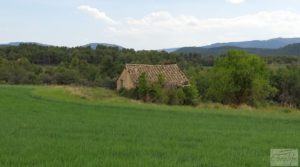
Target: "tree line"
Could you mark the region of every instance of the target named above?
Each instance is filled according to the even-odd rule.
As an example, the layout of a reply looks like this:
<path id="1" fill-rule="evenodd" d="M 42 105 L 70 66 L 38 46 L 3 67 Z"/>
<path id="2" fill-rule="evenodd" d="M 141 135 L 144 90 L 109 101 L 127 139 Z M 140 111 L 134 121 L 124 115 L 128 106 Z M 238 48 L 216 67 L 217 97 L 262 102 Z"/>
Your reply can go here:
<path id="1" fill-rule="evenodd" d="M 276 103 L 289 106 L 300 107 L 300 77 L 299 58 L 282 56 L 272 57 L 260 57 L 241 51 L 231 51 L 218 57 L 206 56 L 190 53 L 178 54 L 159 51 L 136 51 L 132 49 L 122 49 L 111 47 L 99 46 L 95 49 L 80 47 L 74 48 L 42 46 L 31 44 L 22 44 L 17 47 L 4 47 L 0 48 L 0 83 L 7 84 L 73 84 L 89 86 L 99 86 L 114 89 L 116 85 L 115 82 L 126 63 L 147 64 L 170 64 L 177 63 L 182 70 L 186 73 L 192 84 L 195 89 L 189 90 L 174 90 L 168 93 L 169 100 L 163 100 L 162 94 L 159 85 L 148 85 L 147 89 L 153 98 L 153 102 L 160 102 L 172 104 L 193 104 L 197 101 L 207 101 L 218 102 L 226 104 L 240 104 L 259 105 L 263 103 Z M 140 89 L 139 96 L 142 100 L 142 92 Z M 190 92 L 198 94 L 196 95 L 189 95 Z M 187 99 L 191 96 L 194 98 Z"/>

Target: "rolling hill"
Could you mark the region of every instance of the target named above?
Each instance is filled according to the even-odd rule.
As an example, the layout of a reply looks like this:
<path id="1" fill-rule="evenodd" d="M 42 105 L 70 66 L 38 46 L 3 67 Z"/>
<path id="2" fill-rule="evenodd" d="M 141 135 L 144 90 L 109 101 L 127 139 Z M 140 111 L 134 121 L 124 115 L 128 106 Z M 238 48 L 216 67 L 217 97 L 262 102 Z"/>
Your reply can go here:
<path id="1" fill-rule="evenodd" d="M 34 42 L 9 42 L 11 43 L 4 44 L 0 44 L 0 47 L 3 47 L 16 46 L 16 47 L 21 45 L 22 44 L 32 44 L 42 46 L 53 46 L 51 45 L 45 44 Z"/>
<path id="2" fill-rule="evenodd" d="M 291 44 L 284 47 L 276 49 L 256 48 L 245 48 L 230 46 L 225 46 L 213 48 L 195 47 L 187 47 L 181 48 L 175 51 L 174 53 L 195 53 L 200 54 L 204 56 L 216 56 L 221 55 L 225 53 L 229 50 L 234 49 L 239 50 L 243 50 L 253 54 L 256 54 L 262 56 L 285 56 L 300 57 L 300 44 Z"/>
<path id="3" fill-rule="evenodd" d="M 6 47 L 15 46 L 17 47 L 21 45 L 22 44 L 30 44 L 42 46 L 54 46 L 52 45 L 45 44 L 34 42 L 9 42 L 11 43 L 4 44 L 0 44 L 0 47 Z M 77 46 L 80 47 L 90 47 L 92 49 L 96 49 L 97 46 L 113 47 L 116 47 L 120 49 L 123 49 L 124 47 L 114 44 L 102 43 L 91 43 L 81 46 Z"/>
<path id="4" fill-rule="evenodd" d="M 196 53 L 200 54 L 204 56 L 217 56 L 223 54 L 229 50 L 232 49 L 244 50 L 251 53 L 263 56 L 289 56 L 300 57 L 300 38 L 274 38 L 274 39 L 258 41 L 258 40 L 239 42 L 217 43 L 205 46 L 197 47 L 191 47 L 173 48 L 158 50 L 161 51 L 165 51 L 169 53 Z M 124 47 L 115 44 L 103 43 L 90 43 L 85 45 L 79 46 L 77 47 L 90 47 L 91 49 L 95 49 L 99 46 L 114 47 L 119 48 L 121 51 Z M 19 46 L 22 44 L 33 44 L 41 46 L 53 46 L 49 45 L 35 42 L 13 42 L 5 44 L 0 44 L 0 47 Z"/>
<path id="5" fill-rule="evenodd" d="M 164 51 L 168 52 L 183 53 L 200 53 L 204 55 L 219 55 L 225 52 L 229 49 L 240 49 L 249 51 L 255 53 L 261 53 L 269 55 L 273 55 L 274 52 L 278 56 L 277 51 L 280 51 L 280 54 L 285 52 L 290 49 L 295 50 L 295 46 L 296 45 L 292 46 L 291 45 L 300 43 L 300 38 L 273 38 L 275 39 L 263 40 L 257 40 L 247 41 L 237 42 L 219 43 L 215 43 L 210 45 L 202 46 L 176 48 L 172 48 L 172 50 L 168 49 L 164 49 Z M 295 55 L 296 52 L 294 50 L 291 54 L 291 50 L 287 52 L 290 56 L 290 54 Z M 284 49 L 281 49 L 285 47 L 288 47 Z M 298 55 L 297 53 L 296 56 Z"/>
<path id="6" fill-rule="evenodd" d="M 275 39 L 263 40 L 257 40 L 249 41 L 235 42 L 221 43 L 217 43 L 205 46 L 202 47 L 205 48 L 216 48 L 229 46 L 233 47 L 246 48 L 251 48 L 270 49 L 276 49 L 284 47 L 291 44 L 300 43 L 300 38 L 273 38 Z"/>
<path id="7" fill-rule="evenodd" d="M 90 47 L 90 48 L 95 50 L 97 47 L 98 46 L 112 47 L 119 48 L 121 51 L 123 48 L 124 47 L 115 44 L 101 43 L 90 43 L 82 46 L 83 47 Z"/>

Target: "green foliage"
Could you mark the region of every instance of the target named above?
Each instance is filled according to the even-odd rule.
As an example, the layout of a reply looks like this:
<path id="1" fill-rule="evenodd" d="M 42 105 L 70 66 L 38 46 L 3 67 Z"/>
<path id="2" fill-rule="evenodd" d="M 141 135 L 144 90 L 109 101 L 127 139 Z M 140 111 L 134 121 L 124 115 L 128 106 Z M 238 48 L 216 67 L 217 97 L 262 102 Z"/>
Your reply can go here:
<path id="1" fill-rule="evenodd" d="M 202 101 L 206 101 L 208 100 L 207 95 L 207 91 L 210 85 L 210 72 L 207 70 L 199 70 L 201 71 L 196 71 L 198 72 L 194 75 L 196 76 L 195 80 L 195 84 L 199 93 L 199 95 Z"/>
<path id="2" fill-rule="evenodd" d="M 272 83 L 278 90 L 278 91 L 275 97 L 275 101 L 276 101 L 282 104 L 282 105 L 296 107 L 300 107 L 300 67 L 298 66 L 290 66 L 282 68 L 281 68 L 273 72 L 272 79 Z"/>
<path id="3" fill-rule="evenodd" d="M 155 51 L 135 51 L 132 49 L 123 49 L 121 50 L 117 48 L 100 46 L 95 49 L 80 47 L 75 48 L 55 47 L 49 46 L 45 47 L 32 44 L 22 44 L 17 47 L 4 47 L 0 48 L 0 56 L 1 60 L 6 65 L 2 65 L 5 70 L 2 70 L 0 78 L 4 78 L 3 82 L 18 84 L 24 84 L 23 80 L 32 84 L 36 83 L 43 84 L 50 84 L 54 83 L 58 84 L 62 83 L 64 84 L 72 82 L 72 84 L 91 86 L 102 86 L 110 88 L 115 88 L 115 82 L 120 73 L 123 69 L 126 63 L 157 64 L 168 64 L 178 62 L 182 68 L 189 66 L 189 65 L 198 66 L 205 64 L 207 58 L 199 55 L 190 54 L 184 55 L 168 54 L 170 53 Z M 45 73 L 48 67 L 53 68 L 54 73 L 59 73 L 61 68 L 65 68 L 64 72 L 69 73 L 76 73 L 76 79 L 74 78 L 68 81 L 60 81 L 62 80 L 61 76 L 69 74 L 56 74 L 52 75 Z M 19 78 L 27 75 L 17 75 L 25 72 L 23 71 L 36 75 L 36 80 L 28 80 L 28 78 L 25 79 Z M 18 62 L 22 67 L 22 69 L 18 69 L 7 67 L 10 64 L 18 65 Z M 38 73 L 35 68 L 40 68 Z M 211 57 L 207 61 L 211 62 Z M 56 80 L 57 77 L 59 81 Z"/>
<path id="4" fill-rule="evenodd" d="M 194 85 L 188 86 L 181 88 L 170 88 L 164 87 L 164 80 L 165 82 L 164 76 L 160 74 L 157 76 L 158 78 L 156 83 L 149 83 L 149 81 L 147 81 L 147 75 L 144 73 L 142 73 L 139 78 L 138 81 L 138 87 L 135 89 L 138 94 L 138 99 L 142 99 L 145 102 L 163 103 L 171 105 L 193 105 L 197 104 L 198 98 L 198 93 L 197 89 Z M 135 94 L 130 94 L 129 92 L 122 89 L 118 92 L 122 95 L 127 95 L 125 96 L 132 95 L 128 97 L 135 98 Z"/>
<path id="5" fill-rule="evenodd" d="M 181 99 L 178 99 L 178 95 L 181 96 L 179 95 L 184 95 L 180 92 L 179 93 L 179 90 L 175 89 L 169 89 L 165 91 L 166 95 L 167 98 L 166 99 L 166 104 L 171 105 L 175 105 L 179 104 L 179 100 Z M 183 90 L 180 90 L 181 91 Z"/>
<path id="6" fill-rule="evenodd" d="M 287 57 L 282 55 L 274 57 L 264 57 L 263 59 L 270 64 L 274 73 L 272 76 L 272 87 L 270 86 L 269 73 L 265 63 L 261 59 L 243 52 L 232 51 L 225 56 L 216 59 L 212 56 L 208 56 L 192 53 L 187 53 L 177 54 L 155 51 L 136 51 L 132 49 L 122 49 L 100 46 L 95 49 L 81 47 L 71 48 L 46 46 L 40 46 L 32 44 L 22 44 L 17 47 L 4 47 L 0 48 L 0 83 L 19 84 L 69 84 L 91 86 L 97 86 L 115 89 L 117 79 L 124 67 L 125 63 L 150 64 L 165 64 L 178 63 L 179 67 L 184 70 L 188 77 L 194 84 L 198 91 L 198 97 L 203 101 L 214 101 L 228 104 L 237 103 L 245 103 L 253 105 L 258 105 L 266 100 L 278 102 L 283 105 L 294 106 L 299 106 L 298 96 L 299 92 L 298 83 L 299 70 L 276 70 L 282 68 L 282 64 L 291 64 L 296 66 L 300 64 L 300 59 L 296 57 Z M 146 101 L 158 103 L 168 103 L 169 99 L 168 94 L 175 99 L 172 103 L 181 104 L 190 104 L 194 103 L 194 95 L 190 100 L 190 95 L 186 96 L 184 100 L 178 100 L 176 96 L 164 89 L 164 80 L 163 76 L 158 76 L 158 83 L 154 83 L 147 85 L 147 90 L 142 90 L 137 94 Z M 297 46 L 289 46 L 290 49 L 296 51 Z M 276 92 L 274 87 L 279 90 L 274 99 L 272 96 Z M 182 90 L 189 95 L 189 90 Z M 215 64 L 214 69 L 209 68 Z"/>
<path id="7" fill-rule="evenodd" d="M 121 88 L 118 92 L 119 95 L 125 97 L 130 98 L 137 99 L 139 98 L 138 89 L 132 89 L 128 90 L 124 88 Z"/>
<path id="8" fill-rule="evenodd" d="M 196 105 L 198 101 L 198 95 L 199 97 L 198 91 L 195 85 L 193 84 L 189 85 L 191 86 L 187 86 L 183 87 L 183 91 L 185 95 L 184 97 L 184 101 L 183 104 L 188 105 Z"/>
<path id="9" fill-rule="evenodd" d="M 154 83 L 151 87 L 149 91 L 149 95 L 152 101 L 153 102 L 158 103 L 162 103 L 163 101 L 163 96 L 164 96 L 163 92 L 163 88 L 160 84 L 156 83 Z"/>
<path id="10" fill-rule="evenodd" d="M 276 90 L 269 84 L 269 71 L 264 61 L 260 58 L 254 55 L 250 55 L 242 51 L 229 51 L 226 55 L 216 59 L 216 64 L 210 72 L 210 79 L 209 86 L 207 94 L 213 101 L 219 102 L 227 104 L 240 104 L 247 103 L 245 104 L 255 105 L 263 102 L 267 98 L 273 95 Z"/>
<path id="11" fill-rule="evenodd" d="M 165 78 L 162 74 L 158 74 L 157 79 L 158 77 L 158 83 L 157 81 L 158 86 L 163 87 L 164 87 L 165 79 Z"/>
<path id="12" fill-rule="evenodd" d="M 138 84 L 137 88 L 139 96 L 139 98 L 143 100 L 145 102 L 149 102 L 150 100 L 149 94 L 150 90 L 150 87 L 148 83 L 146 73 L 142 73 L 139 77 L 138 80 Z"/>
<path id="13" fill-rule="evenodd" d="M 162 74 L 158 74 L 157 77 L 157 81 L 156 83 L 152 83 L 150 87 L 149 94 L 152 101 L 152 102 L 159 103 L 164 103 L 164 101 L 166 97 L 164 89 L 165 89 L 164 86 L 165 82 L 165 78 Z"/>
<path id="14" fill-rule="evenodd" d="M 179 54 L 189 54 L 193 53 L 196 54 L 200 54 L 204 56 L 218 56 L 224 54 L 225 54 L 230 50 L 235 49 L 242 50 L 249 53 L 254 54 L 261 56 L 278 57 L 282 57 L 283 59 L 281 60 L 286 60 L 290 59 L 287 57 L 298 57 L 298 61 L 299 63 L 300 51 L 299 53 L 300 46 L 299 42 L 295 44 L 287 45 L 287 46 L 280 48 L 276 49 L 258 48 L 244 48 L 231 46 L 215 47 L 211 48 L 201 47 L 184 47 L 177 50 L 175 52 Z"/>

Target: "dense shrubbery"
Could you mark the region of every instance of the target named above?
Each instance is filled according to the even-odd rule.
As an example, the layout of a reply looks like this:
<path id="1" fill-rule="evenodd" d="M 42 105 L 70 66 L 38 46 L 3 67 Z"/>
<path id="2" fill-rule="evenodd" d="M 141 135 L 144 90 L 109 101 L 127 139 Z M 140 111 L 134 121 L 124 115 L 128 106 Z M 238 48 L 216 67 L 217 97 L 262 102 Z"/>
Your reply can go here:
<path id="1" fill-rule="evenodd" d="M 161 103 L 165 104 L 174 105 L 196 105 L 198 102 L 198 92 L 195 86 L 191 85 L 179 88 L 168 88 L 164 86 L 164 79 L 162 75 L 158 75 L 158 81 L 155 83 L 150 84 L 147 80 L 147 76 L 144 72 L 139 78 L 138 83 L 138 88 L 129 90 L 123 89 L 122 88 L 119 92 L 120 95 L 135 99 L 142 100 L 145 102 Z"/>
<path id="2" fill-rule="evenodd" d="M 300 107 L 300 81 L 299 58 L 291 57 L 266 57 L 262 58 L 242 52 L 232 51 L 225 55 L 215 58 L 210 56 L 206 57 L 198 54 L 172 54 L 164 52 L 154 51 L 135 51 L 132 49 L 124 49 L 120 50 L 116 48 L 99 46 L 94 50 L 90 48 L 83 48 L 47 47 L 29 44 L 23 44 L 18 47 L 6 47 L 0 48 L 0 83 L 15 84 L 74 84 L 90 86 L 99 86 L 111 88 L 115 88 L 115 82 L 126 63 L 157 64 L 165 64 L 176 63 L 184 70 L 191 82 L 195 86 L 176 89 L 164 89 L 161 83 L 157 83 L 149 85 L 145 83 L 147 89 L 141 88 L 137 90 L 125 91 L 121 92 L 121 94 L 151 102 L 173 104 L 195 104 L 199 96 L 202 101 L 208 101 L 219 102 L 227 104 L 239 104 L 244 103 L 252 105 L 257 105 L 268 100 L 280 104 L 289 106 Z M 264 62 L 272 65 L 272 73 Z M 282 66 L 282 64 L 289 64 L 289 67 Z"/>
<path id="3" fill-rule="evenodd" d="M 210 69 L 194 69 L 189 72 L 194 79 L 202 101 L 207 101 L 220 102 L 226 104 L 240 104 L 244 103 L 257 106 L 258 105 L 263 104 L 268 101 L 272 101 L 283 105 L 295 107 L 300 107 L 300 67 L 296 65 L 279 67 L 272 71 L 268 68 L 262 59 L 253 55 L 248 55 L 246 52 L 232 51 L 218 58 L 217 59 L 214 67 Z"/>
<path id="4" fill-rule="evenodd" d="M 300 67 L 298 66 L 288 66 L 290 67 L 282 68 L 278 69 L 273 72 L 271 80 L 272 84 L 278 89 L 278 91 L 274 99 L 277 102 L 281 103 L 282 105 L 296 107 L 300 107 Z"/>

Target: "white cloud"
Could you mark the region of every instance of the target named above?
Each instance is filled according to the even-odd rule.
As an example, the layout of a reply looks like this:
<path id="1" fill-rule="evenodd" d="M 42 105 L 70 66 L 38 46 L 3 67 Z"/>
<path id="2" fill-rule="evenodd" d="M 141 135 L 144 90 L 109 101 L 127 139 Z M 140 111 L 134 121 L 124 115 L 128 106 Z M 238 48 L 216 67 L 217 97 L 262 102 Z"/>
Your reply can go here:
<path id="1" fill-rule="evenodd" d="M 234 4 L 240 4 L 245 2 L 247 0 L 227 0 L 227 2 Z"/>
<path id="2" fill-rule="evenodd" d="M 88 14 L 89 14 L 97 19 L 104 21 L 107 23 L 111 24 L 115 24 L 115 21 L 109 17 L 103 12 L 100 11 L 96 8 L 91 7 L 87 5 L 82 5 L 78 7 L 79 10 L 84 12 Z"/>
<path id="3" fill-rule="evenodd" d="M 294 12 L 283 10 L 278 11 L 264 11 L 252 14 L 229 18 L 198 18 L 193 16 L 183 15 L 174 15 L 165 11 L 161 11 L 150 13 L 141 18 L 125 18 L 119 22 L 116 22 L 109 18 L 105 17 L 100 17 L 107 22 L 105 35 L 109 34 L 108 40 L 114 39 L 112 40 L 115 42 L 122 45 L 139 49 L 156 49 L 169 47 L 188 46 L 196 46 L 218 42 L 239 41 L 243 40 L 264 39 L 279 37 L 291 37 L 300 36 L 300 14 Z"/>
<path id="4" fill-rule="evenodd" d="M 138 48 L 159 48 L 176 46 L 195 45 L 205 44 L 215 42 L 237 41 L 241 40 L 262 39 L 271 38 L 281 36 L 300 36 L 300 14 L 287 11 L 283 11 L 261 12 L 254 14 L 231 18 L 211 18 L 201 19 L 191 16 L 182 15 L 174 16 L 167 12 L 162 11 L 151 13 L 140 19 L 128 19 L 122 22 L 119 26 L 115 26 L 110 28 L 111 33 L 115 34 L 115 38 L 120 38 L 124 41 L 135 41 L 134 46 L 139 45 Z"/>

